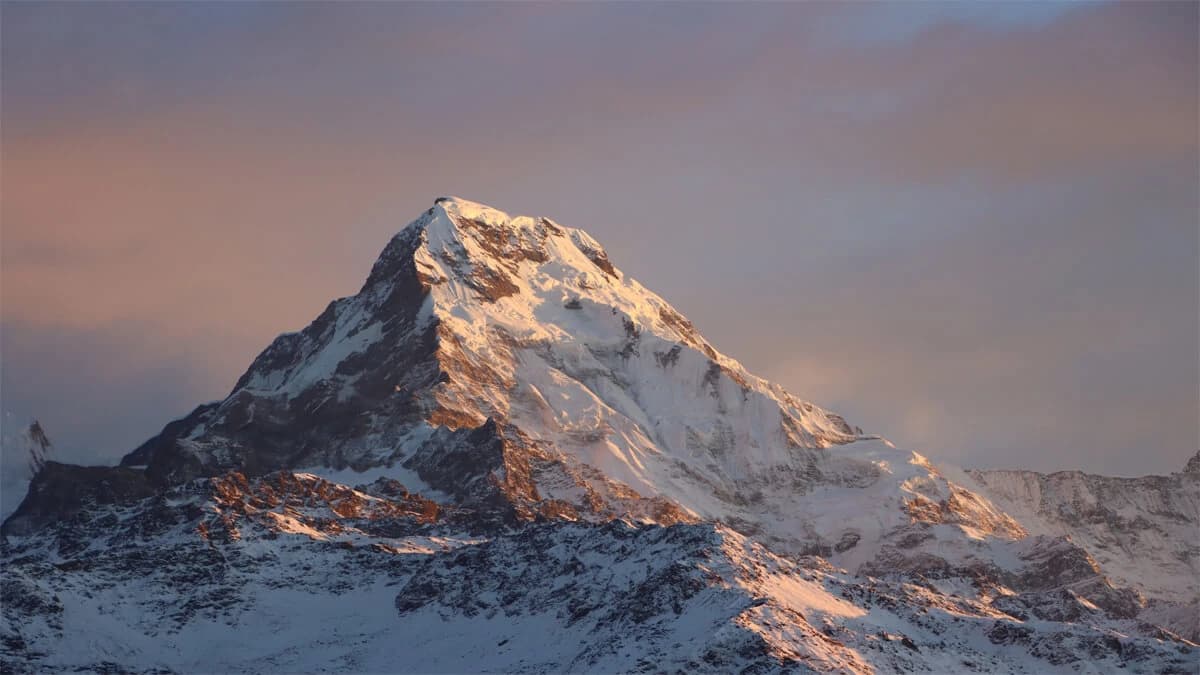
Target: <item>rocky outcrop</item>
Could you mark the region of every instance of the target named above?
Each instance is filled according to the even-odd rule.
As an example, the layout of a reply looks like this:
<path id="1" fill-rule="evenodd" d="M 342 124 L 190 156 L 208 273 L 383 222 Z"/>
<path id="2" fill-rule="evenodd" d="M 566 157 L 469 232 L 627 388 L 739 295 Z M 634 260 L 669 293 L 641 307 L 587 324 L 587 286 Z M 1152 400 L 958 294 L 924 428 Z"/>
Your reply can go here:
<path id="1" fill-rule="evenodd" d="M 907 582 L 857 578 L 816 559 L 778 557 L 752 541 L 714 524 L 637 527 L 617 520 L 595 525 L 554 520 L 471 535 L 460 530 L 453 512 L 429 514 L 422 497 L 386 480 L 351 488 L 308 474 L 279 473 L 254 479 L 236 473 L 195 482 L 137 502 L 93 510 L 5 544 L 0 572 L 0 666 L 7 672 L 79 671 L 270 672 L 309 670 L 404 672 L 484 671 L 489 672 L 908 672 L 952 666 L 955 672 L 1045 672 L 1059 665 L 1084 662 L 1102 671 L 1187 672 L 1197 666 L 1195 647 L 1167 633 L 1142 638 L 1105 626 L 1106 619 L 1080 601 L 1025 608 L 1046 618 L 1033 623 L 971 600 Z M 62 541 L 90 541 L 86 549 L 67 550 Z"/>
<path id="2" fill-rule="evenodd" d="M 5 536 L 29 535 L 49 524 L 69 519 L 90 508 L 133 503 L 157 493 L 157 488 L 141 470 L 122 467 L 87 467 L 48 461 L 31 481 L 28 493 L 17 509 L 4 523 L 0 533 Z"/>
<path id="3" fill-rule="evenodd" d="M 1200 641 L 1200 628 L 1195 617 L 1200 616 L 1200 520 L 1200 453 L 1190 459 L 1183 471 L 1165 476 L 1122 478 L 1093 475 L 1075 471 L 1048 474 L 1026 471 L 970 471 L 981 492 L 1033 530 L 1049 536 L 1069 537 L 1071 545 L 1083 551 L 1087 561 L 1077 556 L 1074 570 L 1093 565 L 1105 578 L 1104 584 L 1093 584 L 1092 594 L 1079 591 L 1098 605 L 1123 616 L 1145 615 L 1150 623 L 1165 623 L 1166 629 Z M 1031 578 L 1053 578 L 1060 566 L 1053 569 L 1031 570 Z"/>
<path id="4" fill-rule="evenodd" d="M 254 476 L 282 469 L 314 465 L 341 467 L 386 463 L 389 457 L 364 456 L 364 451 L 397 444 L 410 427 L 420 421 L 430 408 L 430 389 L 445 378 L 436 359 L 437 321 L 423 321 L 419 316 L 433 280 L 419 271 L 412 256 L 422 241 L 422 226 L 432 217 L 427 215 L 396 236 L 384 250 L 358 295 L 334 301 L 304 330 L 279 336 L 254 361 L 225 400 L 197 408 L 187 418 L 173 422 L 122 460 L 122 466 L 145 466 L 148 477 L 162 484 L 174 484 L 235 470 Z"/>
<path id="5" fill-rule="evenodd" d="M 1182 473 L 1187 476 L 1196 476 L 1200 477 L 1200 451 L 1199 451 L 1191 457 L 1186 464 Z"/>

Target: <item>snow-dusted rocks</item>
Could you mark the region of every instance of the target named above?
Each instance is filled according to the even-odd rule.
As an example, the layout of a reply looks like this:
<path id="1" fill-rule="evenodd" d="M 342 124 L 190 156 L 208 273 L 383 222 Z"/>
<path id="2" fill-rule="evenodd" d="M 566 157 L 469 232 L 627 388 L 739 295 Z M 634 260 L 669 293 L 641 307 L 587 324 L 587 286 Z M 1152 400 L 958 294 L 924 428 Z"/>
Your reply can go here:
<path id="1" fill-rule="evenodd" d="M 1169 475 L 1121 478 L 1092 475 L 1075 471 L 1047 474 L 1025 471 L 971 471 L 971 476 L 978 481 L 981 491 L 1035 532 L 1068 537 L 1092 556 L 1097 566 L 1116 583 L 1134 590 L 1145 597 L 1147 606 L 1141 613 L 1148 622 L 1165 624 L 1193 641 L 1200 641 L 1200 452 L 1192 457 L 1183 471 Z"/>
<path id="2" fill-rule="evenodd" d="M 1119 668 L 1148 672 L 1190 672 L 1197 664 L 1186 612 L 1195 598 L 1197 471 L 1143 482 L 960 471 L 899 448 L 753 375 L 709 344 L 683 315 L 619 270 L 592 237 L 544 218 L 516 217 L 458 198 L 442 198 L 389 242 L 357 295 L 335 301 L 305 330 L 280 336 L 258 356 L 225 399 L 201 406 L 128 455 L 118 467 L 47 466 L 4 528 L 3 660 L 14 669 L 470 671 L 583 671 L 1102 672 Z M 1145 541 L 1152 555 L 1133 553 Z"/>
<path id="3" fill-rule="evenodd" d="M 128 506 L 100 506 L 6 544 L 0 592 L 4 605 L 0 649 L 6 671 L 288 672 L 330 670 L 357 672 L 980 672 L 1191 672 L 1195 647 L 1170 637 L 1137 636 L 1134 622 L 1113 622 L 1088 606 L 1069 622 L 1011 613 L 967 596 L 940 592 L 929 583 L 863 578 L 838 570 L 819 558 L 780 556 L 720 525 L 635 526 L 618 520 L 594 524 L 549 520 L 516 528 L 484 525 L 458 509 L 436 509 L 392 480 L 378 478 L 353 489 L 313 475 L 279 472 L 251 480 L 239 474 L 188 483 Z"/>

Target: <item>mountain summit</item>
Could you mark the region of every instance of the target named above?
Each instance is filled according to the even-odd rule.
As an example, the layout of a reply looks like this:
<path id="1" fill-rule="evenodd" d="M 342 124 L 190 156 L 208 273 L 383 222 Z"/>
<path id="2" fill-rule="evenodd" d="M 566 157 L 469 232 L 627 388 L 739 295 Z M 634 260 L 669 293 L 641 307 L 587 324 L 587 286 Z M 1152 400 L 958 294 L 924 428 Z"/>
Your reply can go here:
<path id="1" fill-rule="evenodd" d="M 333 301 L 306 329 L 279 336 L 257 357 L 224 400 L 200 406 L 109 468 L 46 463 L 5 525 L 1 653 L 12 669 L 506 671 L 840 671 L 1039 672 L 1078 665 L 1185 673 L 1196 665 L 1194 611 L 1200 550 L 1175 540 L 1200 522 L 1200 476 L 1191 470 L 1158 480 L 961 471 L 899 448 L 751 373 L 708 343 L 680 312 L 620 271 L 593 237 L 545 218 L 518 216 L 447 196 L 391 238 L 357 295 Z M 230 646 L 220 653 L 186 646 L 215 641 Z"/>
<path id="2" fill-rule="evenodd" d="M 389 241 L 358 295 L 334 301 L 304 331 L 279 336 L 253 363 L 224 401 L 200 407 L 124 458 L 122 466 L 145 466 L 149 478 L 165 485 L 235 469 L 252 476 L 279 469 L 408 466 L 430 487 L 468 499 L 489 499 L 498 493 L 524 515 L 543 509 L 646 515 L 659 523 L 721 516 L 764 483 L 783 484 L 793 491 L 820 481 L 829 457 L 818 450 L 863 438 L 842 419 L 748 373 L 738 362 L 717 352 L 677 310 L 616 268 L 593 237 L 544 218 L 517 217 L 459 198 L 443 198 Z M 445 448 L 454 446 L 457 466 L 449 473 Z"/>

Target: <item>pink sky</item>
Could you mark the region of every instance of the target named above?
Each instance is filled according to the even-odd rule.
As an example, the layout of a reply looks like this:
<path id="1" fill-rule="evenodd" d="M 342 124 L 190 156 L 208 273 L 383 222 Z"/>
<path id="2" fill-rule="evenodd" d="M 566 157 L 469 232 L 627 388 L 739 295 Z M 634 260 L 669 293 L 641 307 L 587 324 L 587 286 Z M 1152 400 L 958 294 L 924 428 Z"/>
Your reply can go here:
<path id="1" fill-rule="evenodd" d="M 1196 3 L 1054 4 L 1042 3 L 713 5 L 89 4 L 4 5 L 0 98 L 3 187 L 0 272 L 1 406 L 18 420 L 38 415 L 69 459 L 109 463 L 199 402 L 221 397 L 274 334 L 303 327 L 331 298 L 355 292 L 386 239 L 442 194 L 457 194 L 514 212 L 546 215 L 594 234 L 619 266 L 671 301 L 723 350 L 759 373 L 900 443 L 961 464 L 1136 474 L 1177 470 L 1200 443 L 1197 79 Z"/>

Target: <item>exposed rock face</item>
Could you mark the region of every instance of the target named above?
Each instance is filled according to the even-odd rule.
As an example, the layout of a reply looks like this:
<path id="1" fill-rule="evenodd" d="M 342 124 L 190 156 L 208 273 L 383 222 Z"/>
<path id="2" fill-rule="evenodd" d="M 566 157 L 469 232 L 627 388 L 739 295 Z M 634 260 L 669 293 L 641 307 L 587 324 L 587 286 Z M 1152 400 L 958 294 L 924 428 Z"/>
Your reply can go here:
<path id="1" fill-rule="evenodd" d="M 423 225 L 432 217 L 428 214 L 395 237 L 384 250 L 358 295 L 334 301 L 303 332 L 283 334 L 258 356 L 224 401 L 199 407 L 185 419 L 174 422 L 122 460 L 122 466 L 146 465 L 148 476 L 162 484 L 174 484 L 235 469 L 253 475 L 305 465 L 354 466 L 364 468 L 390 459 L 369 454 L 373 450 L 394 446 L 430 411 L 432 388 L 447 377 L 436 358 L 438 322 L 420 316 L 431 281 L 417 270 L 414 253 L 422 242 Z"/>
<path id="2" fill-rule="evenodd" d="M 14 514 L 5 521 L 0 531 L 4 535 L 28 535 L 49 524 L 68 519 L 89 508 L 97 506 L 134 503 L 155 493 L 155 488 L 142 471 L 119 467 L 85 467 L 48 461 L 32 481 L 27 495 Z"/>
<path id="3" fill-rule="evenodd" d="M 557 520 L 464 533 L 471 516 L 463 510 L 432 511 L 424 499 L 383 478 L 352 488 L 311 475 L 281 472 L 254 479 L 233 473 L 172 488 L 132 505 L 102 505 L 4 545 L 0 585 L 0 656 L 6 672 L 64 671 L 275 672 L 330 670 L 357 672 L 802 672 L 1055 672 L 1063 665 L 1086 663 L 1093 671 L 1188 673 L 1196 666 L 1196 647 L 1166 633 L 1148 637 L 1131 636 L 1133 623 L 1114 623 L 1071 594 L 1011 599 L 1011 611 L 914 583 L 863 578 L 836 569 L 819 558 L 788 559 L 719 525 L 635 526 L 619 521 L 588 525 Z M 71 550 L 76 541 L 89 541 L 88 550 Z M 1021 611 L 1057 618 L 1020 618 Z"/>
<path id="4" fill-rule="evenodd" d="M 1133 478 L 1118 478 L 1071 472 L 1047 474 L 1025 471 L 970 471 L 985 495 L 1037 531 L 1052 535 L 1067 536 L 1093 558 L 1095 566 L 1115 584 L 1130 588 L 1146 607 L 1146 615 L 1195 641 L 1200 639 L 1200 453 L 1196 453 L 1179 474 Z"/>
<path id="5" fill-rule="evenodd" d="M 1200 451 L 1197 451 L 1187 462 L 1183 471 L 1183 475 L 1190 477 L 1200 477 Z"/>
<path id="6" fill-rule="evenodd" d="M 282 335 L 258 356 L 224 400 L 200 406 L 109 468 L 49 464 L 5 525 L 3 657 L 11 669 L 247 671 L 335 668 L 360 671 L 645 671 L 1037 672 L 1086 662 L 1158 672 L 1187 672 L 1196 665 L 1187 610 L 1196 597 L 1197 458 L 1182 475 L 1136 479 L 1016 472 L 961 472 L 900 449 L 757 377 L 711 346 L 678 311 L 620 271 L 592 237 L 543 218 L 514 217 L 466 200 L 443 198 L 389 242 L 358 294 L 335 301 L 304 331 Z M 223 655 L 187 644 L 231 644 Z"/>

